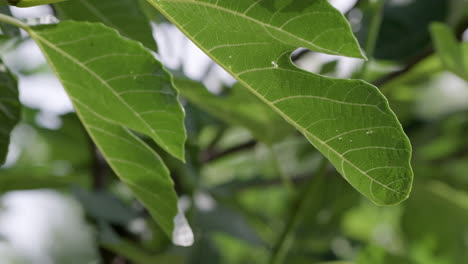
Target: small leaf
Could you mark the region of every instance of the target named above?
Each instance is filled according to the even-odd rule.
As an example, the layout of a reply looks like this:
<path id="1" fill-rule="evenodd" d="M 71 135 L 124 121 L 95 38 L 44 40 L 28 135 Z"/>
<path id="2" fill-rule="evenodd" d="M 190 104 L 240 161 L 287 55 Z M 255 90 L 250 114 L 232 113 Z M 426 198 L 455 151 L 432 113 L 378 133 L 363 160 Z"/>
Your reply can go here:
<path id="1" fill-rule="evenodd" d="M 72 1 L 65 1 L 54 5 L 58 13 L 59 18 L 80 21 L 101 22 L 108 26 L 116 29 L 123 35 L 129 38 L 139 41 L 148 48 L 157 52 L 157 47 L 154 39 L 152 35 L 152 29 L 149 21 L 141 10 L 138 1 L 134 0 L 74 0 Z"/>
<path id="2" fill-rule="evenodd" d="M 441 59 L 444 66 L 447 69 L 458 75 L 460 77 L 468 81 L 468 43 L 458 43 L 454 35 L 451 31 L 449 27 L 444 24 L 440 23 L 433 23 L 430 27 L 436 50 Z"/>
<path id="3" fill-rule="evenodd" d="M 410 165 L 411 147 L 395 115 L 391 110 L 385 97 L 373 86 L 363 81 L 333 79 L 310 73 L 297 68 L 291 61 L 290 54 L 300 46 L 320 52 L 362 58 L 363 56 L 348 24 L 342 15 L 324 0 L 307 1 L 299 0 L 274 1 L 258 0 L 240 0 L 236 1 L 224 0 L 147 0 L 185 33 L 192 41 L 254 94 L 273 109 L 308 138 L 310 142 L 328 158 L 346 180 L 367 197 L 376 203 L 385 205 L 398 203 L 408 197 L 411 187 L 413 175 Z"/>
<path id="4" fill-rule="evenodd" d="M 80 118 L 88 132 L 120 179 L 130 187 L 140 201 L 144 204 L 151 214 L 169 236 L 179 232 L 177 224 L 182 216 L 178 215 L 177 198 L 169 172 L 157 153 L 132 132 L 132 130 L 149 135 L 165 150 L 182 160 L 185 137 L 182 109 L 177 99 L 177 93 L 171 86 L 171 78 L 152 54 L 139 43 L 123 38 L 115 31 L 101 24 L 78 22 L 64 22 L 56 25 L 39 26 L 28 29 L 29 34 L 37 42 L 68 93 Z"/>
<path id="5" fill-rule="evenodd" d="M 20 119 L 20 109 L 21 109 L 17 87 L 17 80 L 8 70 L 0 59 L 0 165 L 4 163 L 7 155 L 10 139 L 10 133 Z"/>
<path id="6" fill-rule="evenodd" d="M 271 143 L 279 140 L 288 135 L 291 131 L 290 126 L 270 108 L 260 100 L 254 96 L 244 87 L 238 84 L 231 88 L 228 95 L 224 96 L 218 96 L 211 93 L 201 84 L 193 81 L 177 79 L 174 82 L 183 97 L 184 97 L 194 104 L 216 117 L 233 125 L 238 125 L 247 128 L 257 139 L 262 140 L 267 143 Z"/>

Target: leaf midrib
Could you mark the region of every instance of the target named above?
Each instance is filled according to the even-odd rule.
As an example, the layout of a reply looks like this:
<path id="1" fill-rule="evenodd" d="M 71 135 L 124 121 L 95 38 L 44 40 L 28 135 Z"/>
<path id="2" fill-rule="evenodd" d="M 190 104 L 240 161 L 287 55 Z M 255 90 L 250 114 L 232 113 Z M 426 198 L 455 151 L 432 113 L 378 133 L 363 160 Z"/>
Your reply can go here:
<path id="1" fill-rule="evenodd" d="M 30 36 L 39 40 L 48 46 L 61 54 L 80 67 L 89 73 L 108 89 L 109 89 L 114 96 L 126 107 L 130 110 L 130 112 L 146 126 L 154 137 L 158 140 L 158 143 L 162 145 L 169 151 L 170 149 L 160 137 L 155 133 L 153 128 L 124 100 L 119 94 L 115 92 L 111 86 L 95 72 L 75 58 L 64 51 L 38 34 L 31 30 L 29 32 Z"/>
<path id="2" fill-rule="evenodd" d="M 214 56 L 203 47 L 200 42 L 192 38 L 190 39 L 212 59 L 221 66 L 254 94 L 273 109 L 285 119 L 298 129 L 301 132 L 310 136 L 317 142 L 324 146 L 327 150 L 331 151 L 336 155 L 341 158 L 341 160 L 347 163 L 369 179 L 372 182 L 376 183 L 392 192 L 406 195 L 406 193 L 401 192 L 397 190 L 391 188 L 377 180 L 373 178 L 364 171 L 358 167 L 329 145 L 324 141 L 320 139 L 308 131 L 296 122 L 290 118 L 282 111 L 264 97 L 248 84 L 244 81 L 235 73 L 221 62 Z M 152 5 L 156 7 L 159 11 L 183 32 L 187 36 L 191 35 L 173 19 L 173 17 L 166 13 L 164 9 L 158 7 L 152 0 L 148 0 Z M 170 2 L 187 2 L 196 4 L 200 4 L 201 2 L 192 1 L 184 0 L 171 0 Z M 239 13 L 228 9 L 227 8 L 228 12 L 235 14 L 241 14 Z M 225 9 L 221 7 L 216 6 L 213 8 L 218 8 L 221 10 Z M 206 3 L 207 6 L 213 7 L 214 5 Z M 165 0 L 164 0 L 160 0 L 157 2 L 169 2 Z M 254 20 L 258 22 L 263 23 L 252 18 L 248 17 L 249 19 Z"/>

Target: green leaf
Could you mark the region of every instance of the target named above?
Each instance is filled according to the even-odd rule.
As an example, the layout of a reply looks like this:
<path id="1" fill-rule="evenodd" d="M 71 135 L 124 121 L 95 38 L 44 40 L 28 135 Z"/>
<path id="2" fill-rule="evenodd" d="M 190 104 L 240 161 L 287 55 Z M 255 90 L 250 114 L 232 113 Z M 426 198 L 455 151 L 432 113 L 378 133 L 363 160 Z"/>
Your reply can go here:
<path id="1" fill-rule="evenodd" d="M 435 46 L 437 52 L 441 59 L 444 66 L 449 70 L 456 74 L 460 77 L 468 81 L 468 43 L 458 43 L 454 35 L 451 31 L 449 27 L 444 24 L 440 23 L 432 23 L 430 28 Z"/>
<path id="2" fill-rule="evenodd" d="M 0 59 L 0 165 L 4 163 L 7 155 L 10 139 L 10 133 L 20 119 L 20 109 L 21 109 L 17 87 L 17 80 L 8 70 Z"/>
<path id="3" fill-rule="evenodd" d="M 81 21 L 97 22 L 101 22 L 110 27 L 117 29 L 123 35 L 129 38 L 139 41 L 148 48 L 157 52 L 157 47 L 154 39 L 152 35 L 152 29 L 149 21 L 141 10 L 138 1 L 134 0 L 75 0 L 73 1 L 67 1 L 55 4 L 54 5 L 58 13 L 59 19 L 65 19 Z"/>
<path id="4" fill-rule="evenodd" d="M 47 176 L 35 175 L 35 173 L 31 173 L 32 167 L 27 170 L 0 169 L 0 195 L 11 191 L 26 190 L 49 189 L 64 189 L 72 185 L 77 185 L 78 179 L 77 177 L 69 176 Z"/>
<path id="5" fill-rule="evenodd" d="M 2 22 L 0 22 L 0 27 L 2 34 L 0 34 L 10 38 L 11 37 L 19 37 L 20 35 L 20 30 L 16 27 L 6 23 Z M 1 14 L 5 14 L 11 16 L 10 8 L 7 6 L 0 6 L 0 12 Z"/>
<path id="6" fill-rule="evenodd" d="M 123 38 L 115 31 L 99 24 L 74 22 L 64 22 L 56 25 L 34 27 L 30 32 L 43 51 L 73 100 L 79 104 L 85 104 L 110 123 L 116 123 L 141 133 L 147 134 L 165 150 L 177 158 L 183 160 L 185 135 L 183 124 L 183 111 L 177 99 L 177 92 L 172 88 L 170 76 L 153 56 L 138 43 Z"/>
<path id="7" fill-rule="evenodd" d="M 283 119 L 261 101 L 250 93 L 241 85 L 237 84 L 230 90 L 228 95 L 218 96 L 211 93 L 201 84 L 193 81 L 177 79 L 174 82 L 183 97 L 187 99 L 194 104 L 221 120 L 226 121 L 233 125 L 239 125 L 248 129 L 257 139 L 262 140 L 267 143 L 271 143 L 279 140 L 288 135 L 291 131 L 290 126 L 285 123 Z"/>
<path id="8" fill-rule="evenodd" d="M 125 204 L 111 193 L 103 191 L 90 192 L 84 189 L 78 188 L 74 188 L 73 191 L 74 196 L 79 200 L 84 209 L 88 215 L 97 221 L 105 221 L 103 222 L 124 226 L 130 224 L 130 221 L 137 217 L 137 213 L 129 206 Z"/>
<path id="9" fill-rule="evenodd" d="M 79 116 L 88 132 L 120 179 L 127 184 L 169 236 L 180 231 L 174 225 L 174 220 L 177 214 L 177 198 L 169 172 L 156 152 L 134 134 L 133 130 L 151 136 L 163 149 L 182 160 L 185 136 L 182 109 L 178 101 L 176 92 L 171 86 L 171 78 L 152 54 L 139 43 L 123 38 L 115 31 L 101 24 L 78 22 L 64 22 L 60 24 L 34 27 L 28 29 L 29 34 L 38 44 L 61 81 L 72 101 Z"/>
<path id="10" fill-rule="evenodd" d="M 291 61 L 290 56 L 295 49 L 302 47 L 325 53 L 356 57 L 363 57 L 349 25 L 342 15 L 324 0 L 309 1 L 297 0 L 272 1 L 228 0 L 148 0 L 187 35 L 206 53 L 265 103 L 271 107 L 307 137 L 311 143 L 327 157 L 337 169 L 357 190 L 376 203 L 385 205 L 398 203 L 408 197 L 411 187 L 413 175 L 410 165 L 411 147 L 396 117 L 389 107 L 387 100 L 374 86 L 359 80 L 342 80 L 327 78 L 298 69 Z"/>

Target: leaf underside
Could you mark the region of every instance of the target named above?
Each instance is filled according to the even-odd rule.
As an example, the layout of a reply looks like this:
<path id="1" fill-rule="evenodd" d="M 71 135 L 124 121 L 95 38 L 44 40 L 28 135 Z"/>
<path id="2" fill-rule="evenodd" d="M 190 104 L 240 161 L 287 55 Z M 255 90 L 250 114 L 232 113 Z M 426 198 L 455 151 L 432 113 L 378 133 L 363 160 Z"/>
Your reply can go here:
<path id="1" fill-rule="evenodd" d="M 293 50 L 302 47 L 324 53 L 363 58 L 361 52 L 348 24 L 344 17 L 324 0 L 307 1 L 299 0 L 282 0 L 278 1 L 264 0 L 147 0 L 170 20 L 207 54 L 251 91 L 307 137 L 310 142 L 328 158 L 345 179 L 364 195 L 376 203 L 385 205 L 398 203 L 408 197 L 411 187 L 413 175 L 410 165 L 411 147 L 395 115 L 391 110 L 385 97 L 373 86 L 363 81 L 333 79 L 310 73 L 297 68 L 291 61 L 290 56 Z"/>
<path id="2" fill-rule="evenodd" d="M 148 48 L 155 51 L 157 50 L 156 44 L 152 34 L 152 30 L 149 21 L 141 10 L 138 1 L 132 0 L 75 0 L 73 1 L 66 1 L 54 4 L 60 19 L 66 19 L 80 21 L 97 22 L 101 22 L 110 27 L 117 29 L 123 35 L 129 38 L 139 41 Z"/>
<path id="3" fill-rule="evenodd" d="M 145 134 L 153 138 L 164 150 L 183 160 L 183 147 L 186 137 L 183 122 L 184 115 L 178 101 L 176 91 L 172 88 L 170 77 L 159 62 L 141 44 L 121 37 L 116 31 L 101 24 L 78 22 L 63 22 L 59 24 L 35 27 L 29 30 L 31 37 L 37 42 L 68 93 L 82 122 L 112 168 L 123 182 L 127 184 L 146 207 L 167 234 L 171 237 L 174 227 L 174 218 L 177 213 L 177 198 L 169 172 L 156 152 L 135 135 L 133 131 Z"/>

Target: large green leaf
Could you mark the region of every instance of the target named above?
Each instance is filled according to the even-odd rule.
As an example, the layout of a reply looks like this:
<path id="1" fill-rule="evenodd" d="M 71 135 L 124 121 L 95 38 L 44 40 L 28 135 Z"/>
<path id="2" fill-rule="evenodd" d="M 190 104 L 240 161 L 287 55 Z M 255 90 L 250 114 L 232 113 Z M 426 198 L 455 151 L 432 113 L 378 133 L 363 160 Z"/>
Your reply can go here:
<path id="1" fill-rule="evenodd" d="M 59 24 L 28 28 L 29 35 L 37 42 L 68 93 L 82 122 L 110 165 L 124 183 L 128 185 L 170 237 L 174 232 L 177 241 L 179 229 L 175 228 L 174 221 L 180 221 L 180 215 L 177 219 L 177 198 L 169 172 L 156 152 L 134 134 L 133 130 L 150 136 L 165 150 L 183 160 L 183 148 L 185 137 L 182 108 L 179 104 L 176 91 L 171 87 L 171 78 L 152 54 L 139 43 L 123 38 L 115 31 L 101 24 L 78 22 L 64 22 Z M 185 226 L 181 231 L 187 231 Z"/>
<path id="2" fill-rule="evenodd" d="M 258 139 L 270 143 L 284 138 L 291 130 L 288 124 L 270 108 L 257 98 L 250 93 L 241 85 L 237 84 L 230 90 L 228 95 L 218 96 L 209 92 L 202 84 L 188 80 L 175 79 L 175 84 L 183 97 L 204 110 L 217 117 L 234 125 L 242 126 L 246 128 Z"/>
<path id="3" fill-rule="evenodd" d="M 157 49 L 154 39 L 152 35 L 152 30 L 149 21 L 141 10 L 138 1 L 134 0 L 76 0 L 72 1 L 66 1 L 54 4 L 60 19 L 67 19 L 80 21 L 101 22 L 110 27 L 117 29 L 123 35 L 132 39 L 139 41 L 149 48 L 156 51 Z"/>
<path id="4" fill-rule="evenodd" d="M 445 68 L 451 71 L 456 74 L 460 77 L 468 81 L 468 43 L 458 43 L 454 35 L 451 31 L 449 27 L 441 23 L 433 23 L 430 28 L 437 53 L 438 53 Z"/>
<path id="5" fill-rule="evenodd" d="M 20 104 L 18 96 L 17 84 L 17 80 L 15 78 L 8 70 L 0 59 L 0 165 L 4 163 L 8 149 L 10 140 L 10 133 L 20 118 Z"/>
<path id="6" fill-rule="evenodd" d="M 39 45 L 57 73 L 72 99 L 90 106 L 92 110 L 106 119 L 110 123 L 116 123 L 148 135 L 153 139 L 165 150 L 175 157 L 183 160 L 185 135 L 183 124 L 183 111 L 177 99 L 177 92 L 172 88 L 170 77 L 153 55 L 136 42 L 122 38 L 117 32 L 100 24 L 71 22 L 65 22 L 57 25 L 33 28 L 30 33 Z"/>
<path id="7" fill-rule="evenodd" d="M 205 52 L 253 93 L 270 106 L 307 137 L 312 144 L 324 154 L 353 186 L 370 199 L 379 204 L 395 204 L 407 198 L 410 191 L 413 177 L 410 165 L 411 148 L 408 140 L 384 96 L 374 86 L 359 80 L 342 80 L 327 78 L 300 70 L 291 62 L 290 55 L 296 48 L 303 47 L 325 53 L 357 57 L 363 57 L 349 25 L 342 15 L 324 0 L 309 1 L 295 0 L 267 1 L 240 0 L 236 1 L 224 0 L 148 0 L 162 13 L 185 33 Z"/>

